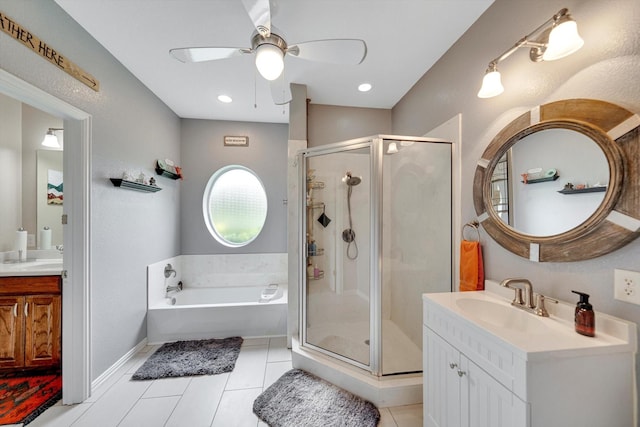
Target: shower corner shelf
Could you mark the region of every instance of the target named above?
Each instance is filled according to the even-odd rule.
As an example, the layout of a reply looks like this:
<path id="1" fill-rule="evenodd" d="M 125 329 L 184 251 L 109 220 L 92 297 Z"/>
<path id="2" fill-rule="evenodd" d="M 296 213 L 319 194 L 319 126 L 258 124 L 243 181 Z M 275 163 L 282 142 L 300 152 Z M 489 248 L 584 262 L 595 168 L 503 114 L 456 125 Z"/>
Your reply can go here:
<path id="1" fill-rule="evenodd" d="M 320 270 L 318 275 L 312 275 L 308 276 L 308 280 L 319 280 L 324 278 L 324 271 L 322 270 Z"/>
<path id="2" fill-rule="evenodd" d="M 315 253 L 308 253 L 308 257 L 316 256 L 320 256 L 324 255 L 324 249 L 322 248 L 317 248 Z"/>
<path id="3" fill-rule="evenodd" d="M 150 185 L 122 179 L 114 178 L 110 178 L 110 179 L 114 186 L 124 188 L 145 192 L 156 192 L 161 190 L 161 188 L 155 185 Z"/>
<path id="4" fill-rule="evenodd" d="M 324 209 L 325 205 L 323 202 L 319 202 L 315 203 L 312 203 L 307 205 L 307 208 L 310 209 Z"/>
<path id="5" fill-rule="evenodd" d="M 325 184 L 324 182 L 316 181 L 311 181 L 307 183 L 308 188 L 311 189 L 323 189 L 325 188 Z"/>

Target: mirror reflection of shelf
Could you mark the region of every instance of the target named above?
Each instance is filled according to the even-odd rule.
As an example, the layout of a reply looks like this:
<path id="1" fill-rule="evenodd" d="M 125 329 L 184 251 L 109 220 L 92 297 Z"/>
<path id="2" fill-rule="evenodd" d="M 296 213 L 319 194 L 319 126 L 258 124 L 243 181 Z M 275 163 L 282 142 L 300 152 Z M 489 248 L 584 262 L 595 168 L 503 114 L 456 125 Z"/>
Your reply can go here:
<path id="1" fill-rule="evenodd" d="M 324 209 L 325 205 L 323 202 L 315 202 L 317 203 L 312 203 L 308 205 L 307 206 L 308 209 Z"/>
<path id="2" fill-rule="evenodd" d="M 558 192 L 562 194 L 574 194 L 587 193 L 600 192 L 604 192 L 608 189 L 607 188 L 606 186 L 600 186 L 596 187 L 592 187 L 577 189 L 567 189 L 559 190 Z"/>
<path id="3" fill-rule="evenodd" d="M 325 184 L 324 182 L 316 181 L 312 181 L 307 184 L 309 189 L 323 189 L 325 188 Z"/>
<path id="4" fill-rule="evenodd" d="M 550 177 L 546 177 L 537 179 L 528 179 L 527 182 L 521 181 L 522 183 L 527 184 L 532 184 L 544 182 L 554 181 L 558 179 L 560 175 L 556 174 Z"/>

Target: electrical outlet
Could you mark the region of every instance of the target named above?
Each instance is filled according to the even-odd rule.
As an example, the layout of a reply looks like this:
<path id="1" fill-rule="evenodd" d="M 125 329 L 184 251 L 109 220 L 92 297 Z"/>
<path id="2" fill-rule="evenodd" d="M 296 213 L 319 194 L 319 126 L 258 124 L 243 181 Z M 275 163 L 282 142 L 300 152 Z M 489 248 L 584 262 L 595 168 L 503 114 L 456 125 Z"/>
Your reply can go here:
<path id="1" fill-rule="evenodd" d="M 618 300 L 640 305 L 640 272 L 628 271 L 627 270 L 615 269 L 614 272 L 614 298 Z"/>

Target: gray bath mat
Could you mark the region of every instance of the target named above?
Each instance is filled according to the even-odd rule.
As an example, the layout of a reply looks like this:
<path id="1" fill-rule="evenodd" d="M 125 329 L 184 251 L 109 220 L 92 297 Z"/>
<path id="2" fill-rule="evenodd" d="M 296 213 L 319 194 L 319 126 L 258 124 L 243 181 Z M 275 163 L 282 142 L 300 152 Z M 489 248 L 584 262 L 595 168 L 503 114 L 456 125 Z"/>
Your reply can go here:
<path id="1" fill-rule="evenodd" d="M 380 419 L 379 411 L 373 404 L 359 397 L 304 371 L 298 369 L 294 369 L 287 372 L 268 388 L 254 401 L 253 410 L 258 417 L 272 427 L 325 427 L 329 426 L 338 427 L 372 427 L 377 426 Z"/>
<path id="2" fill-rule="evenodd" d="M 151 355 L 133 375 L 131 380 L 147 380 L 160 378 L 218 374 L 233 371 L 243 340 L 240 336 L 222 339 L 217 339 L 182 341 L 163 344 L 155 353 Z"/>

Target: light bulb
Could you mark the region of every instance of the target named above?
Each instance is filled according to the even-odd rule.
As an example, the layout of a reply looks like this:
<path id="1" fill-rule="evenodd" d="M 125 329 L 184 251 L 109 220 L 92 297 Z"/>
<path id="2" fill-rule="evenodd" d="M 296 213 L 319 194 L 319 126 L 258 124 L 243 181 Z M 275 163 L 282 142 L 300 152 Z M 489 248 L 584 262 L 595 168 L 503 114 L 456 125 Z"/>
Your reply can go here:
<path id="1" fill-rule="evenodd" d="M 46 134 L 41 144 L 43 146 L 51 148 L 61 148 L 57 137 L 51 129 L 49 129 Z"/>
<path id="2" fill-rule="evenodd" d="M 569 55 L 580 49 L 583 45 L 584 41 L 578 33 L 576 21 L 568 19 L 554 27 L 549 35 L 549 39 L 548 44 L 543 54 L 543 60 L 547 61 L 559 59 Z"/>
<path id="3" fill-rule="evenodd" d="M 262 76 L 267 80 L 271 81 L 277 79 L 283 71 L 284 66 L 283 51 L 278 47 L 272 44 L 265 43 L 257 47 L 256 54 L 255 65 Z"/>
<path id="4" fill-rule="evenodd" d="M 504 90 L 501 81 L 501 74 L 495 69 L 486 73 L 483 79 L 482 86 L 477 95 L 480 98 L 488 98 L 496 96 L 501 94 Z"/>

